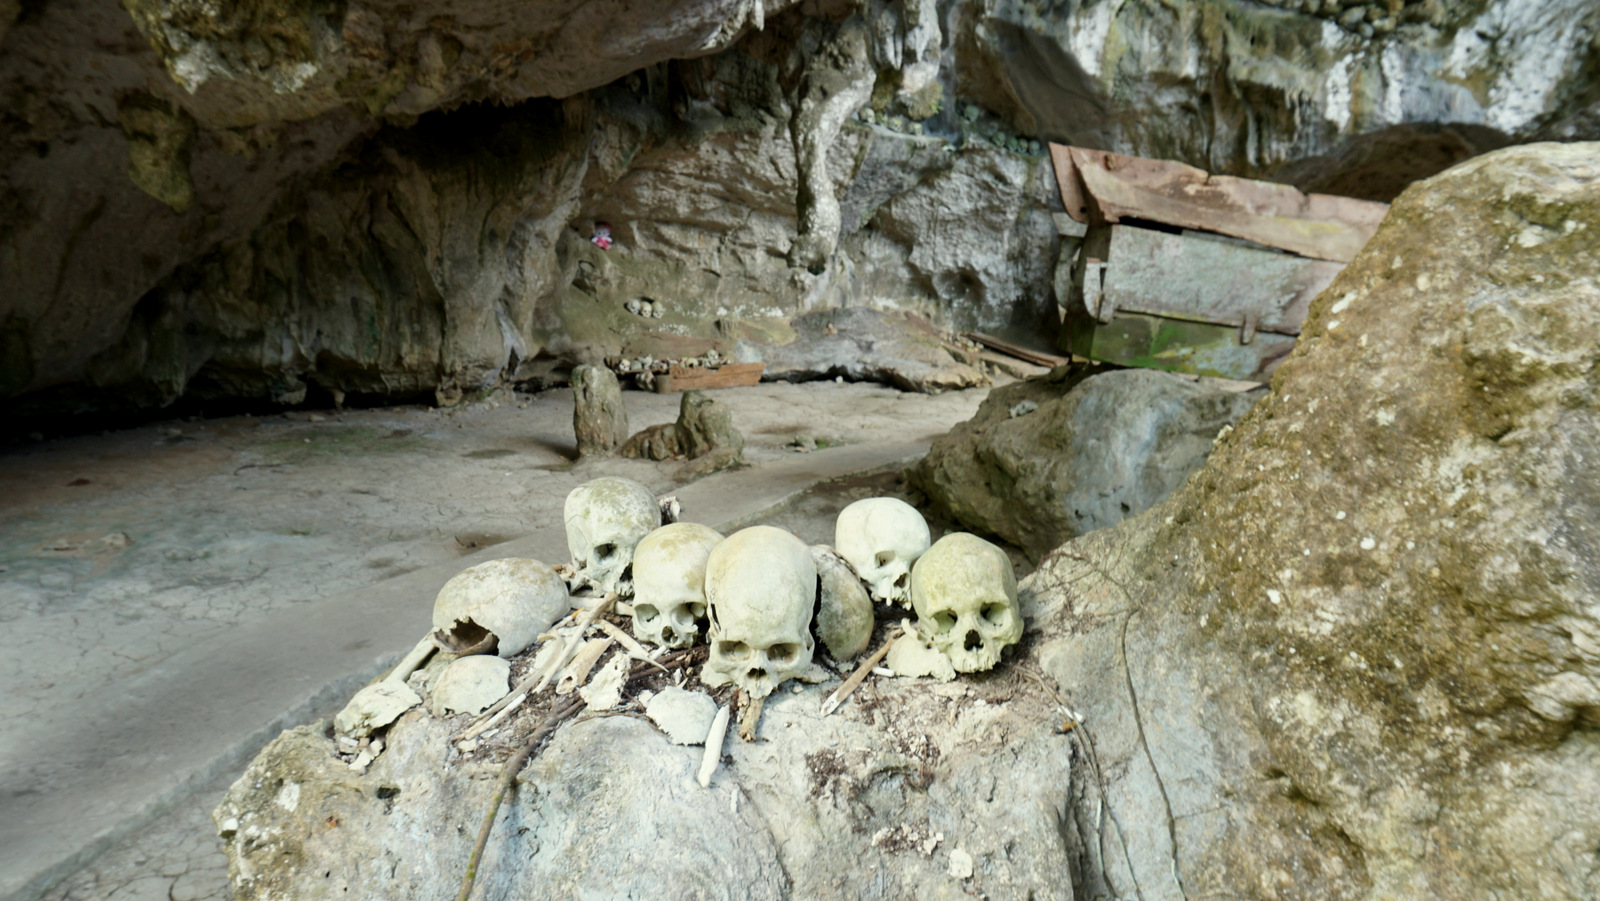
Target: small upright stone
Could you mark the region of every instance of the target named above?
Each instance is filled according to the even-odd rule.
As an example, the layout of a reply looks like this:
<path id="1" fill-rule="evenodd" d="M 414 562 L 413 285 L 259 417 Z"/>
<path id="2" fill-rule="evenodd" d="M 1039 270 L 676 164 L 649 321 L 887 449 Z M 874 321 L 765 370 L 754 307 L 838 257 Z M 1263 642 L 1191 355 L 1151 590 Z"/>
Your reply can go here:
<path id="1" fill-rule="evenodd" d="M 580 456 L 613 454 L 627 438 L 629 432 L 626 411 L 622 401 L 620 385 L 614 373 L 603 367 L 591 365 L 581 365 L 572 370 L 571 381 L 575 403 L 573 422 L 577 445 Z"/>

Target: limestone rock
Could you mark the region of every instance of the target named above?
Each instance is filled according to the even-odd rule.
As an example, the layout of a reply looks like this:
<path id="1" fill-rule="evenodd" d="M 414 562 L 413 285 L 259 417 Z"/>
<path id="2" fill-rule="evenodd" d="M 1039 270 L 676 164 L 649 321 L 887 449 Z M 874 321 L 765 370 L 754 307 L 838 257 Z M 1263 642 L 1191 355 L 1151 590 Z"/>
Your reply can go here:
<path id="1" fill-rule="evenodd" d="M 1218 431 L 1246 413 L 1263 392 L 1233 393 L 1154 370 L 1105 371 L 1063 367 L 1046 376 L 1013 384 L 990 392 L 975 417 L 934 442 L 927 456 L 908 472 L 909 485 L 926 495 L 937 510 L 971 528 L 999 536 L 1025 549 L 1035 559 L 1069 538 L 1112 525 L 1163 500 L 1206 460 Z M 1029 403 L 1036 406 L 1024 416 L 1012 414 Z"/>
<path id="2" fill-rule="evenodd" d="M 761 742 L 728 742 L 725 763 L 708 791 L 695 782 L 703 748 L 676 745 L 649 724 L 630 717 L 600 717 L 563 726 L 528 765 L 502 808 L 476 881 L 485 897 L 643 897 L 673 899 L 776 899 L 939 898 L 948 884 L 946 848 L 962 847 L 977 861 L 972 884 L 992 897 L 1059 897 L 1072 880 L 1057 817 L 1068 805 L 1075 738 L 1054 731 L 1052 705 L 1032 681 L 968 701 L 929 692 L 927 685 L 889 679 L 865 686 L 835 714 L 820 719 L 819 706 L 831 685 L 776 693 L 764 705 Z M 242 901 L 289 897 L 450 897 L 457 888 L 500 763 L 474 756 L 451 758 L 446 721 L 412 716 L 391 727 L 386 752 L 360 777 L 333 757 L 333 742 L 310 728 L 286 732 L 266 748 L 215 810 L 218 824 L 236 821 L 224 836 L 234 893 Z M 291 783 L 297 805 L 281 803 Z"/>
<path id="3" fill-rule="evenodd" d="M 1222 440 L 1207 465 L 1161 507 L 1062 547 L 1025 583 L 1042 639 L 1037 655 L 1093 731 L 1110 808 L 1128 840 L 1111 843 L 1094 891 L 1118 897 L 1184 890 L 1189 897 L 1594 897 L 1600 886 L 1592 850 L 1600 844 L 1600 589 L 1599 398 L 1600 321 L 1600 145 L 1533 145 L 1489 154 L 1407 190 L 1370 244 L 1315 303 L 1299 347 L 1277 372 L 1272 393 Z M 1099 795 L 1092 790 L 1068 813 L 1066 832 L 1092 838 Z"/>
<path id="4" fill-rule="evenodd" d="M 939 334 L 927 321 L 913 315 L 885 312 L 861 306 L 804 314 L 793 321 L 799 337 L 791 343 L 777 348 L 745 348 L 748 354 L 758 356 L 768 364 L 764 376 L 800 381 L 841 376 L 854 380 L 880 381 L 906 390 L 936 393 L 946 390 L 988 385 L 989 378 L 969 364 L 956 360 L 942 343 Z"/>
<path id="5" fill-rule="evenodd" d="M 620 386 L 615 374 L 609 368 L 586 364 L 574 368 L 571 375 L 574 404 L 573 427 L 580 456 L 605 455 L 616 452 L 628 438 L 627 412 L 622 399 Z"/>
<path id="6" fill-rule="evenodd" d="M 733 425 L 731 410 L 702 391 L 692 390 L 682 394 L 678 419 L 673 423 L 654 426 L 633 435 L 620 450 L 623 456 L 656 460 L 676 459 L 703 460 L 706 468 L 719 468 L 737 463 L 741 460 L 744 442 L 743 436 Z"/>

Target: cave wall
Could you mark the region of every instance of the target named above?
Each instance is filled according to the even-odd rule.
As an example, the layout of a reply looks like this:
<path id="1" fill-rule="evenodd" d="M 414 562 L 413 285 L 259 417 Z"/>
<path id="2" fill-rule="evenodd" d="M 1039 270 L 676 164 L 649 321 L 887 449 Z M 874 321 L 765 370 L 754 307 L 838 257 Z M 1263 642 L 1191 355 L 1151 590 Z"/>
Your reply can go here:
<path id="1" fill-rule="evenodd" d="M 184 3 L 33 0 L 0 16 L 0 340 L 0 403 L 21 414 L 161 406 L 185 395 L 301 403 L 312 389 L 388 397 L 458 393 L 536 375 L 541 360 L 594 360 L 610 354 L 692 352 L 745 339 L 783 340 L 782 320 L 809 309 L 863 304 L 921 311 L 942 324 L 1020 335 L 1050 328 L 1057 201 L 1039 140 L 1063 140 L 1379 199 L 1458 160 L 1508 142 L 1600 135 L 1600 10 L 1580 0 L 1490 0 L 1366 5 L 1335 0 L 1066 0 L 829 0 L 673 0 L 642 9 L 607 0 L 487 7 L 472 0 L 443 0 L 401 12 L 327 0 L 264 0 L 222 7 Z M 663 301 L 665 317 L 642 321 L 623 307 L 634 297 Z M 585 240 L 596 221 L 612 225 L 618 244 L 604 253 Z"/>

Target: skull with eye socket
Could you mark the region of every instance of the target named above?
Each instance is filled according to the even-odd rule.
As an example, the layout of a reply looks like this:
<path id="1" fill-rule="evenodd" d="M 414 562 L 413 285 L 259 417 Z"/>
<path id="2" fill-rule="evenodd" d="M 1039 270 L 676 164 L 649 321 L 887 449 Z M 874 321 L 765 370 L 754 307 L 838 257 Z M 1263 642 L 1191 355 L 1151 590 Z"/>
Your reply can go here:
<path id="1" fill-rule="evenodd" d="M 700 679 L 711 687 L 733 682 L 754 698 L 765 698 L 781 683 L 804 672 L 811 664 L 814 648 L 810 627 L 818 589 L 818 578 L 809 547 L 792 533 L 769 526 L 753 526 L 734 533 L 712 549 L 707 561 L 705 585 L 710 621 L 710 653 Z"/>
<path id="2" fill-rule="evenodd" d="M 573 592 L 592 584 L 599 592 L 616 592 L 624 598 L 632 594 L 632 566 L 635 547 L 643 537 L 661 525 L 660 507 L 654 495 L 643 485 L 630 479 L 606 477 L 584 483 L 569 493 L 564 505 L 563 516 L 570 551 L 573 555 L 571 585 Z"/>
<path id="3" fill-rule="evenodd" d="M 698 620 L 704 615 L 706 607 L 704 580 L 710 551 L 724 538 L 719 532 L 698 523 L 679 522 L 666 525 L 649 533 L 636 546 L 633 565 L 634 587 L 633 615 L 634 635 L 666 648 L 688 648 L 698 635 Z"/>
<path id="4" fill-rule="evenodd" d="M 999 547 L 968 533 L 952 533 L 935 542 L 917 561 L 912 570 L 911 595 L 920 631 L 959 673 L 989 670 L 999 662 L 1003 648 L 1020 640 L 1023 630 L 1014 575 L 1009 558 Z"/>
<path id="5" fill-rule="evenodd" d="M 910 596 L 908 583 L 911 566 L 930 546 L 930 531 L 923 517 L 914 507 L 896 498 L 879 497 L 859 500 L 845 507 L 836 518 L 835 545 L 840 556 L 847 560 L 869 587 L 873 598 L 880 602 L 906 604 Z"/>

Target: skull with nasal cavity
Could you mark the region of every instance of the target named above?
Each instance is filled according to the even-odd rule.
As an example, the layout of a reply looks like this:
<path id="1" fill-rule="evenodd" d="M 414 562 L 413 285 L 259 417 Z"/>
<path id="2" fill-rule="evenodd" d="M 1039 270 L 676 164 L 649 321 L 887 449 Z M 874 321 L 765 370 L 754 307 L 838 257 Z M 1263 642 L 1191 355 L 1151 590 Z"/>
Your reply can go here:
<path id="1" fill-rule="evenodd" d="M 911 590 L 912 604 L 918 616 L 918 629 L 947 658 L 958 673 L 989 670 L 999 662 L 1003 648 L 1020 640 L 1023 630 L 1014 574 L 1009 558 L 998 546 L 968 533 L 952 533 L 935 542 L 917 561 L 912 571 Z"/>
<path id="2" fill-rule="evenodd" d="M 635 636 L 666 648 L 685 648 L 691 646 L 698 635 L 698 620 L 704 616 L 706 608 L 704 581 L 709 553 L 724 537 L 716 531 L 699 523 L 677 522 L 656 529 L 639 541 L 633 556 L 633 579 L 634 583 L 633 622 Z"/>
<path id="3" fill-rule="evenodd" d="M 572 583 L 573 591 L 590 584 L 601 592 L 615 592 L 625 597 L 632 593 L 631 570 L 636 546 L 641 539 L 661 525 L 659 505 L 653 493 L 642 484 L 625 478 L 605 477 L 586 482 L 569 493 L 564 504 L 564 522 L 575 573 Z"/>
<path id="4" fill-rule="evenodd" d="M 765 698 L 781 683 L 804 672 L 811 664 L 814 648 L 810 627 L 818 590 L 818 577 L 809 547 L 792 533 L 770 526 L 753 526 L 735 533 L 710 550 L 705 581 L 710 624 L 710 653 L 701 675 L 702 682 L 712 687 L 733 682 L 754 698 Z"/>
<path id="5" fill-rule="evenodd" d="M 910 600 L 909 582 L 911 565 L 930 547 L 930 531 L 923 517 L 914 507 L 896 498 L 880 497 L 856 501 L 843 509 L 836 519 L 835 548 L 868 585 L 875 601 L 905 604 Z"/>

